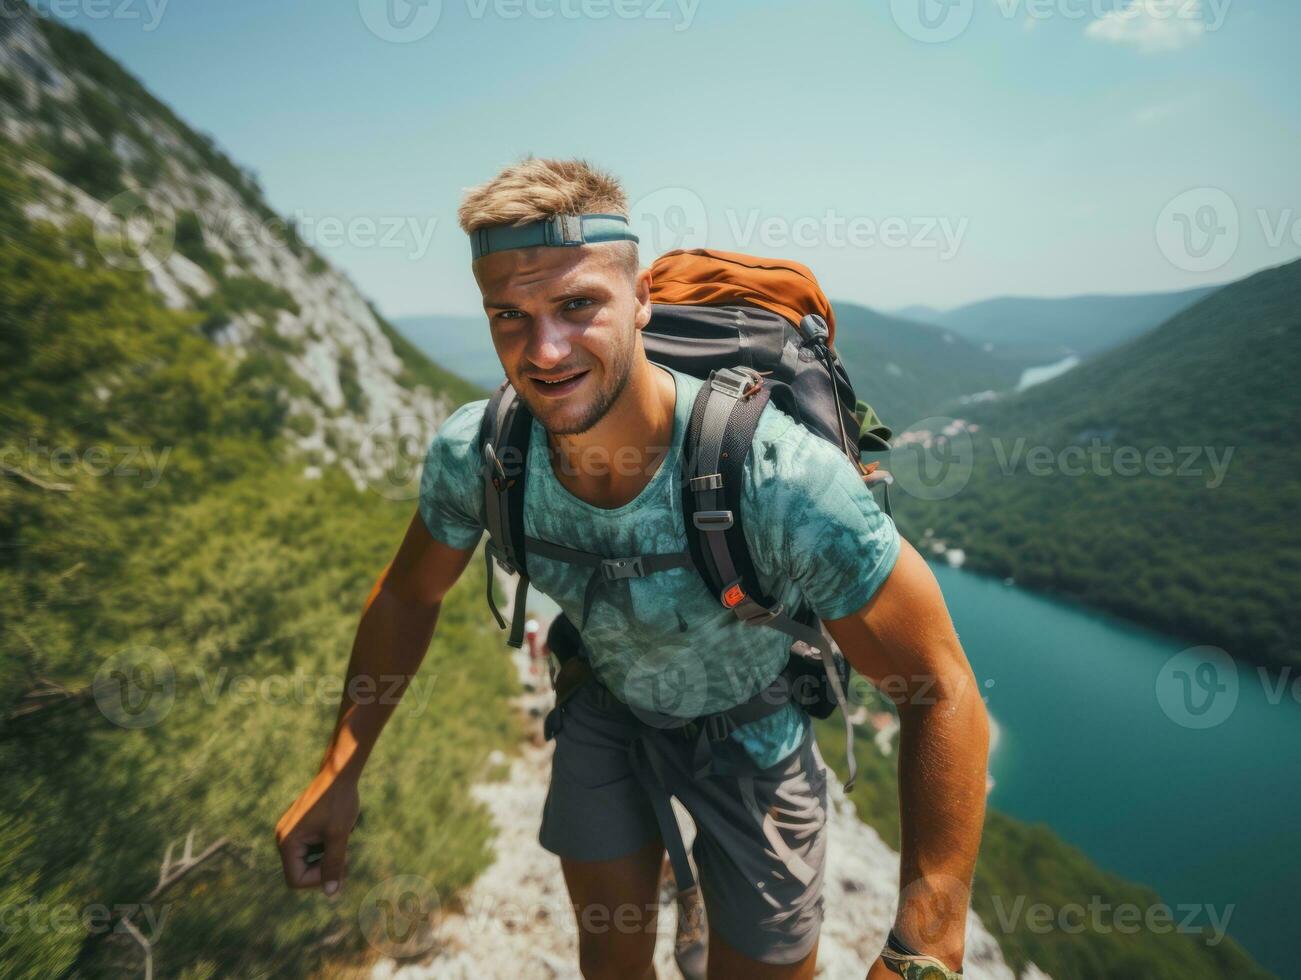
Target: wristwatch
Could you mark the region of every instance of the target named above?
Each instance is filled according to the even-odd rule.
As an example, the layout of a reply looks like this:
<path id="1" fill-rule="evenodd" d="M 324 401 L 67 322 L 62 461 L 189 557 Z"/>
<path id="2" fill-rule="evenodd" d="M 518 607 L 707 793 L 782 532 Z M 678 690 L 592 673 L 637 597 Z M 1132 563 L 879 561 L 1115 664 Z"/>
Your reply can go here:
<path id="1" fill-rule="evenodd" d="M 938 958 L 916 952 L 899 940 L 892 929 L 887 939 L 886 947 L 881 952 L 881 959 L 890 970 L 905 980 L 963 980 L 962 971 L 950 971 Z"/>

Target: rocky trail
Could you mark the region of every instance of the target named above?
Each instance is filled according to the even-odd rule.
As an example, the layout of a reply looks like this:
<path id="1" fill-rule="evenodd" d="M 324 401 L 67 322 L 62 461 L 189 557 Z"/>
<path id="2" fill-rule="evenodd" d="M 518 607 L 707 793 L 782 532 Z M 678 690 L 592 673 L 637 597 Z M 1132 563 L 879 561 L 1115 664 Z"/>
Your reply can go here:
<path id="1" fill-rule="evenodd" d="M 496 860 L 461 898 L 464 912 L 441 917 L 436 954 L 421 965 L 382 960 L 373 971 L 375 980 L 478 980 L 501 977 L 535 980 L 578 979 L 576 922 L 567 897 L 558 859 L 541 848 L 536 836 L 548 785 L 552 747 L 541 735 L 541 721 L 553 700 L 545 678 L 530 677 L 526 651 L 510 651 L 526 691 L 516 703 L 528 718 L 530 735 L 514 758 L 494 758 L 494 764 L 510 763 L 506 779 L 476 785 L 473 793 L 490 811 L 496 830 Z M 860 980 L 883 942 L 893 918 L 897 897 L 898 854 L 887 846 L 874 829 L 860 821 L 836 779 L 829 779 L 829 843 L 825 893 L 826 913 L 820 941 L 817 976 L 826 980 Z M 1033 965 L 1018 977 L 1006 964 L 998 944 L 973 911 L 969 914 L 966 977 L 970 980 L 1050 980 Z M 669 900 L 660 908 L 655 963 L 661 980 L 680 977 L 672 956 L 677 907 Z M 687 814 L 677 810 L 688 847 L 694 832 Z"/>

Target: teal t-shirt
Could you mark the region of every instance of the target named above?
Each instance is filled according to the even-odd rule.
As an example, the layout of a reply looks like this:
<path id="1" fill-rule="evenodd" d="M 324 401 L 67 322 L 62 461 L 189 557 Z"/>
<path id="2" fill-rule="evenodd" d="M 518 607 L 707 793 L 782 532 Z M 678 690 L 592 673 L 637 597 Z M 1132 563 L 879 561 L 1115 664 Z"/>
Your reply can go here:
<path id="1" fill-rule="evenodd" d="M 577 627 L 596 676 L 624 702 L 649 712 L 686 718 L 728 709 L 761 691 L 784 668 L 792 640 L 775 629 L 745 626 L 711 594 L 695 567 L 675 568 L 636 578 L 600 582 L 585 623 L 582 604 L 592 569 L 530 553 L 528 559 L 532 586 L 553 599 Z M 837 448 L 771 404 L 762 413 L 746 465 L 741 518 L 761 586 L 790 611 L 808 605 L 823 620 L 842 618 L 863 606 L 891 571 L 899 551 L 899 535 L 851 463 Z M 534 419 L 524 517 L 526 534 L 610 558 L 687 551 L 679 479 L 681 450 L 695 396 L 703 381 L 657 364 L 672 375 L 677 389 L 672 440 L 648 484 L 634 500 L 618 508 L 600 508 L 575 497 L 558 480 L 547 455 L 546 431 Z M 475 445 L 486 399 L 460 406 L 437 431 L 424 463 L 418 508 L 431 536 L 453 548 L 469 549 L 482 537 L 480 460 Z M 793 704 L 732 733 L 760 767 L 773 766 L 801 744 L 808 715 Z"/>

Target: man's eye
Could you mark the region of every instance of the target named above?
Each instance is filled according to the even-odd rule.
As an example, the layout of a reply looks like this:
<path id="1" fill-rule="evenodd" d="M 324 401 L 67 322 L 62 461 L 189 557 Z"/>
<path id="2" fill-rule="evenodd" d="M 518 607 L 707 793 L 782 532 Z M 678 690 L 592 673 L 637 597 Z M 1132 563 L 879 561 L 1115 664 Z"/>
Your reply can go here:
<path id="1" fill-rule="evenodd" d="M 498 312 L 495 318 L 500 320 L 509 319 L 518 319 L 524 316 L 523 312 L 518 310 L 506 310 Z"/>
<path id="2" fill-rule="evenodd" d="M 570 311 L 580 309 L 592 303 L 591 299 L 581 297 L 567 301 L 564 306 L 565 311 Z"/>

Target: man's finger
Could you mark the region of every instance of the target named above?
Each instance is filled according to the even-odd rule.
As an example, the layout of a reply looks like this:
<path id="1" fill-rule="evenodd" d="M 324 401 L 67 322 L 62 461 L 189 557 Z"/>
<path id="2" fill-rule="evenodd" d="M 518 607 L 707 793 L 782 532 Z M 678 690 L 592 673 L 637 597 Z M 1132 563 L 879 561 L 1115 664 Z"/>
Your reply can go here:
<path id="1" fill-rule="evenodd" d="M 342 884 L 346 869 L 346 851 L 347 833 L 334 833 L 326 839 L 324 857 L 319 867 L 320 881 L 324 882 L 324 891 L 326 895 L 333 895 L 337 893 Z"/>
<path id="2" fill-rule="evenodd" d="M 312 848 L 319 848 L 319 843 L 303 839 L 289 838 L 284 841 L 279 848 L 286 881 L 290 888 L 299 889 L 318 886 L 321 881 L 321 869 L 319 860 L 313 860 L 311 856 Z"/>

